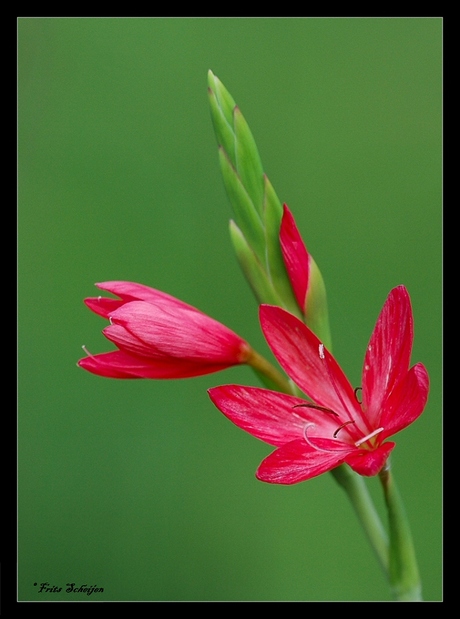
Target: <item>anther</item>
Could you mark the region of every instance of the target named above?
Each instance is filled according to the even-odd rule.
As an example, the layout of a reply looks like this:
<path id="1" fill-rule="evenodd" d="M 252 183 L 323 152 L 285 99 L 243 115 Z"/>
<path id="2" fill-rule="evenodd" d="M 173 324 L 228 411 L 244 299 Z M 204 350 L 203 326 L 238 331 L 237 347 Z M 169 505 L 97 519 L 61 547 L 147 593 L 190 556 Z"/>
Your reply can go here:
<path id="1" fill-rule="evenodd" d="M 345 422 L 341 425 L 334 431 L 333 436 L 334 438 L 338 438 L 337 437 L 338 432 L 346 426 L 350 424 L 354 424 L 355 422 L 356 421 L 350 420 Z"/>
<path id="2" fill-rule="evenodd" d="M 385 429 L 382 427 L 380 427 L 364 437 L 358 441 L 357 441 L 354 443 L 356 447 L 367 441 L 371 438 L 375 436 Z"/>
<path id="3" fill-rule="evenodd" d="M 323 360 L 325 359 L 324 350 L 324 346 L 321 342 L 321 344 L 319 344 L 319 357 Z"/>
<path id="4" fill-rule="evenodd" d="M 338 417 L 339 415 L 335 412 L 329 408 L 318 405 L 317 405 L 310 403 L 303 403 L 301 404 L 297 404 L 293 406 L 293 408 L 302 407 L 306 407 L 311 408 L 322 411 L 323 412 L 334 415 Z"/>

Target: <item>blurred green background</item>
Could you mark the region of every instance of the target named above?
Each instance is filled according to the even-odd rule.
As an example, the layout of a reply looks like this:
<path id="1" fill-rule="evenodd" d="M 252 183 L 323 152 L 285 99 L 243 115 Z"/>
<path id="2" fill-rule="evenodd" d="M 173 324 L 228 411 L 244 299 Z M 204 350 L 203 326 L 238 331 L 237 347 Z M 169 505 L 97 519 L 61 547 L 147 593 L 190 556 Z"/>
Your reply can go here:
<path id="1" fill-rule="evenodd" d="M 137 281 L 173 294 L 227 324 L 262 352 L 268 352 L 257 322 L 257 307 L 232 251 L 227 228 L 231 212 L 222 182 L 207 97 L 207 72 L 210 68 L 231 92 L 252 129 L 267 173 L 280 199 L 288 203 L 327 284 L 334 353 L 354 384 L 359 385 L 364 349 L 389 289 L 403 282 L 411 294 L 415 323 L 413 362 L 424 361 L 431 377 L 430 400 L 420 420 L 399 435 L 391 464 L 411 522 L 426 600 L 442 600 L 441 444 L 442 20 L 437 18 L 22 18 L 18 20 L 19 197 L 18 220 L 19 353 L 18 600 L 317 601 L 389 600 L 389 589 L 344 493 L 329 474 L 288 488 L 257 482 L 254 472 L 271 448 L 234 427 L 211 403 L 205 389 L 223 383 L 259 384 L 250 370 L 239 368 L 201 378 L 172 381 L 120 381 L 96 377 L 76 367 L 84 343 L 93 354 L 114 348 L 100 333 L 106 322 L 85 308 L 82 298 L 98 294 L 94 282 L 115 279 Z M 105 588 L 101 595 L 65 594 L 65 585 L 72 582 Z M 367 483 L 384 517 L 379 481 L 373 477 Z M 41 582 L 63 588 L 62 593 L 37 593 Z"/>

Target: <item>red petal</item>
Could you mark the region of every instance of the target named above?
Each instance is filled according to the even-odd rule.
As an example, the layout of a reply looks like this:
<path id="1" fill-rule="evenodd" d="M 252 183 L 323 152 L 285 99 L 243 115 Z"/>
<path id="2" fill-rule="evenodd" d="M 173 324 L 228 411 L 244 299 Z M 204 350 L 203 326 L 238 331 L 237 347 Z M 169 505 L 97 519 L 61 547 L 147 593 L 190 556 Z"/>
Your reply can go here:
<path id="1" fill-rule="evenodd" d="M 263 332 L 269 345 L 280 364 L 297 385 L 316 403 L 333 410 L 341 416 L 341 422 L 353 419 L 362 432 L 367 433 L 369 429 L 361 423 L 361 409 L 354 396 L 354 391 L 348 380 L 335 360 L 312 331 L 303 323 L 293 315 L 277 306 L 261 305 L 260 310 L 260 319 Z M 324 357 L 320 357 L 320 350 Z"/>
<path id="2" fill-rule="evenodd" d="M 92 297 L 85 299 L 85 304 L 94 312 L 106 318 L 114 311 L 128 301 L 141 300 L 151 303 L 182 310 L 187 309 L 199 312 L 200 311 L 168 294 L 141 284 L 124 281 L 111 281 L 95 284 L 98 288 L 116 295 L 121 299 L 114 299 L 106 297 Z"/>
<path id="3" fill-rule="evenodd" d="M 305 303 L 309 280 L 310 264 L 310 258 L 304 243 L 297 227 L 293 215 L 285 203 L 283 206 L 283 215 L 280 230 L 280 242 L 283 258 L 290 281 L 298 304 L 302 311 L 305 312 Z"/>
<path id="4" fill-rule="evenodd" d="M 121 325 L 135 337 L 142 341 L 147 347 L 151 347 L 153 356 L 159 351 L 171 357 L 210 363 L 235 364 L 243 362 L 247 344 L 242 339 L 229 329 L 220 323 L 200 312 L 186 308 L 174 308 L 155 305 L 141 301 L 127 302 L 110 316 L 113 323 Z"/>
<path id="5" fill-rule="evenodd" d="M 429 387 L 429 379 L 428 374 L 423 364 L 419 363 L 412 367 L 407 374 L 405 379 L 391 394 L 385 403 L 380 422 L 384 429 L 380 436 L 382 440 L 402 430 L 415 421 L 422 413 L 428 397 Z"/>
<path id="6" fill-rule="evenodd" d="M 363 397 L 363 406 L 370 424 L 373 428 L 381 425 L 379 419 L 384 406 L 384 401 L 399 382 L 405 379 L 409 366 L 413 337 L 413 321 L 410 300 L 407 290 L 404 286 L 398 286 L 391 291 L 382 309 L 369 342 L 364 361 L 362 381 Z"/>
<path id="7" fill-rule="evenodd" d="M 285 484 L 292 484 L 307 480 L 331 470 L 343 462 L 344 454 L 332 453 L 315 450 L 303 440 L 295 440 L 281 447 L 265 458 L 257 470 L 256 477 L 260 480 L 270 483 Z"/>
<path id="8" fill-rule="evenodd" d="M 364 476 L 373 476 L 379 473 L 386 462 L 390 453 L 395 446 L 395 443 L 391 442 L 387 442 L 371 452 L 364 449 L 357 449 L 352 453 L 345 457 L 345 462 L 357 473 Z"/>
<path id="9" fill-rule="evenodd" d="M 201 364 L 180 360 L 163 360 L 159 361 L 143 359 L 126 353 L 121 350 L 89 356 L 79 360 L 78 365 L 88 371 L 100 376 L 112 378 L 178 379 L 204 375 L 226 369 L 229 365 L 207 364 Z"/>
<path id="10" fill-rule="evenodd" d="M 231 385 L 225 385 L 209 389 L 208 392 L 213 402 L 221 412 L 225 415 L 236 425 L 257 438 L 275 446 L 279 446 L 303 436 L 307 423 L 313 423 L 319 428 L 319 432 L 333 433 L 337 426 L 334 415 L 304 406 L 306 401 L 296 397 L 260 388 Z"/>
<path id="11" fill-rule="evenodd" d="M 97 314 L 103 317 L 108 319 L 110 313 L 114 311 L 124 303 L 124 301 L 102 297 L 93 297 L 84 299 L 84 303 L 88 306 L 87 307 Z"/>
<path id="12" fill-rule="evenodd" d="M 119 348 L 131 355 L 159 360 L 169 359 L 172 357 L 157 349 L 151 344 L 147 344 L 142 340 L 135 336 L 123 326 L 118 324 L 112 324 L 102 330 L 106 338 L 115 344 Z"/>
<path id="13" fill-rule="evenodd" d="M 125 301 L 140 300 L 150 303 L 159 304 L 166 306 L 183 309 L 190 309 L 195 311 L 199 311 L 180 300 L 162 291 L 137 283 L 125 281 L 108 281 L 110 282 L 99 283 L 95 285 L 101 289 L 109 292 L 118 296 Z"/>

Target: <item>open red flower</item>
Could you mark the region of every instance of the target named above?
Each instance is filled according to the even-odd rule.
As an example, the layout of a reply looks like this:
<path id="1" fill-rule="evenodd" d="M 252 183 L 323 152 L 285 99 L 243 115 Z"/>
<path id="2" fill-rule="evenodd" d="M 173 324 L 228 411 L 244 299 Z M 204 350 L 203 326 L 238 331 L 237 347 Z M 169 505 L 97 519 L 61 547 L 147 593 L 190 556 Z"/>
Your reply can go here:
<path id="1" fill-rule="evenodd" d="M 111 324 L 103 330 L 104 335 L 117 346 L 118 350 L 94 355 L 90 354 L 78 362 L 79 366 L 95 374 L 115 378 L 153 378 L 158 379 L 191 377 L 215 372 L 246 361 L 250 347 L 245 341 L 228 328 L 195 308 L 165 293 L 140 284 L 122 281 L 113 281 L 96 284 L 98 288 L 117 295 L 120 299 L 97 297 L 85 299 L 86 305 L 97 314 L 110 320 Z"/>
<path id="2" fill-rule="evenodd" d="M 398 286 L 391 291 L 380 314 L 366 350 L 362 374 L 362 384 L 359 397 L 334 358 L 312 331 L 293 315 L 278 307 L 264 305 L 260 306 L 260 321 L 266 340 L 283 369 L 311 401 L 265 389 L 233 385 L 221 386 L 208 390 L 212 401 L 231 421 L 257 438 L 278 448 L 259 465 L 256 475 L 260 480 L 272 483 L 290 484 L 306 480 L 346 463 L 359 474 L 369 476 L 378 474 L 396 443 L 385 440 L 416 420 L 423 411 L 428 396 L 429 380 L 425 367 L 419 362 L 409 369 L 413 338 L 413 320 L 410 299 L 405 286 Z"/>

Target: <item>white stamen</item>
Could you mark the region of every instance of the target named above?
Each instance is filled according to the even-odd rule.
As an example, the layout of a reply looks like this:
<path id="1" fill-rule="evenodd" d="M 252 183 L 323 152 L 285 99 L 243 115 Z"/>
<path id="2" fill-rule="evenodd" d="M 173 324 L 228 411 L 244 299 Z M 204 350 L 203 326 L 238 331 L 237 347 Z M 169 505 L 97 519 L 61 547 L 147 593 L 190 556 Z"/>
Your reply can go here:
<path id="1" fill-rule="evenodd" d="M 85 345 L 82 345 L 82 348 L 87 355 L 91 357 L 93 357 L 93 356 L 88 350 Z"/>
<path id="2" fill-rule="evenodd" d="M 311 427 L 315 427 L 315 424 L 313 423 L 309 423 L 304 426 L 304 430 L 303 431 L 304 437 L 307 443 L 311 444 L 307 436 L 307 429 Z"/>
<path id="3" fill-rule="evenodd" d="M 307 435 L 307 429 L 311 427 L 315 427 L 315 423 L 309 423 L 305 425 L 303 433 L 305 441 L 306 441 L 308 445 L 310 445 L 313 449 L 327 453 L 329 453 L 329 451 L 321 448 L 313 444 L 309 439 Z"/>
<path id="4" fill-rule="evenodd" d="M 309 423 L 304 426 L 303 435 L 305 440 L 309 446 L 318 451 L 320 451 L 326 453 L 340 452 L 340 451 L 344 452 L 348 452 L 350 451 L 349 447 L 342 449 L 334 448 L 334 450 L 331 450 L 322 448 L 315 444 L 311 442 L 312 441 L 308 438 L 307 433 L 308 428 L 314 428 L 316 424 L 312 423 Z"/>
<path id="5" fill-rule="evenodd" d="M 321 359 L 325 359 L 324 350 L 324 346 L 321 342 L 321 344 L 319 344 L 319 356 Z"/>
<path id="6" fill-rule="evenodd" d="M 356 447 L 357 447 L 371 438 L 375 436 L 385 429 L 382 427 L 380 427 L 364 437 L 358 441 L 357 441 L 354 443 Z"/>

